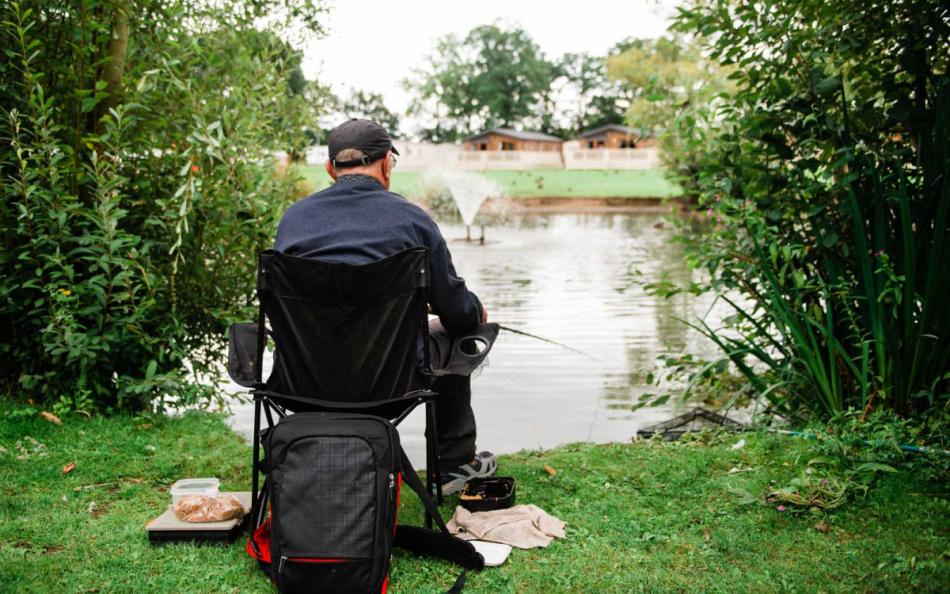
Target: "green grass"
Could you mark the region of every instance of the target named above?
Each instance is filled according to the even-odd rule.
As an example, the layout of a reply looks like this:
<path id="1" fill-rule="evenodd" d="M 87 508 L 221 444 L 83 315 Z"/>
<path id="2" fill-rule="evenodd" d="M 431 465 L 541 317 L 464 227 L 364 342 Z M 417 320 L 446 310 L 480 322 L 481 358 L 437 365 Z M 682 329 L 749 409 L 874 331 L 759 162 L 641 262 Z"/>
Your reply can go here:
<path id="1" fill-rule="evenodd" d="M 557 170 L 542 169 L 523 171 L 491 171 L 479 172 L 500 184 L 510 198 L 549 197 L 585 198 L 590 197 L 662 198 L 680 195 L 681 189 L 666 179 L 662 170 Z M 392 190 L 410 198 L 416 193 L 421 175 L 419 172 L 405 171 L 400 172 L 397 168 L 393 174 Z M 301 173 L 313 184 L 315 191 L 329 186 L 329 179 L 322 166 L 301 166 Z"/>
<path id="2" fill-rule="evenodd" d="M 484 173 L 500 184 L 512 197 L 589 197 L 662 198 L 680 195 L 681 189 L 666 179 L 662 170 L 542 170 L 520 171 L 489 171 Z"/>
<path id="3" fill-rule="evenodd" d="M 718 445 L 660 444 L 569 445 L 550 452 L 527 452 L 500 458 L 502 472 L 517 477 L 519 503 L 534 503 L 568 522 L 567 537 L 542 550 L 515 550 L 505 566 L 469 575 L 468 592 L 855 592 L 943 592 L 950 579 L 950 509 L 943 486 L 923 483 L 905 471 L 885 476 L 869 495 L 827 515 L 782 512 L 732 494 L 740 488 L 758 496 L 800 474 L 808 457 L 806 443 L 783 437 L 749 434 L 744 449 L 731 451 L 735 436 L 723 437 Z M 247 488 L 248 447 L 214 415 L 192 413 L 174 419 L 68 418 L 61 427 L 37 419 L 0 421 L 0 571 L 0 592 L 274 592 L 269 582 L 245 553 L 243 540 L 231 546 L 148 545 L 143 525 L 167 506 L 169 485 L 180 477 L 217 475 L 228 489 Z M 444 562 L 414 558 L 397 550 L 392 573 L 393 593 L 446 591 L 459 571 Z M 44 444 L 47 455 L 18 460 L 15 444 L 29 436 Z M 417 522 L 422 515 L 416 498 L 406 496 L 401 518 Z M 827 535 L 813 528 L 820 518 L 832 525 Z M 64 476 L 62 467 L 75 460 L 76 469 Z M 544 471 L 544 464 L 558 470 L 553 478 Z M 730 474 L 732 467 L 751 470 Z"/>

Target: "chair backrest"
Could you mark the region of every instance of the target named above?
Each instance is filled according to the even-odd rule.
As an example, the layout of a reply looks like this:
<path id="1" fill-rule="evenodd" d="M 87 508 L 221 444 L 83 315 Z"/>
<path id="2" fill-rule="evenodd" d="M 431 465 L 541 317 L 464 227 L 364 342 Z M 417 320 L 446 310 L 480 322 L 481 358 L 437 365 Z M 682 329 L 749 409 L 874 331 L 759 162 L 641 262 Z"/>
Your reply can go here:
<path id="1" fill-rule="evenodd" d="M 262 253 L 259 259 L 258 290 L 262 312 L 270 323 L 276 347 L 274 371 L 267 383 L 269 390 L 302 398 L 359 403 L 398 397 L 413 389 L 424 375 L 420 371 L 429 372 L 426 307 L 429 287 L 428 252 L 425 248 L 412 248 L 378 261 L 361 265 L 328 262 L 292 256 L 269 250 Z"/>

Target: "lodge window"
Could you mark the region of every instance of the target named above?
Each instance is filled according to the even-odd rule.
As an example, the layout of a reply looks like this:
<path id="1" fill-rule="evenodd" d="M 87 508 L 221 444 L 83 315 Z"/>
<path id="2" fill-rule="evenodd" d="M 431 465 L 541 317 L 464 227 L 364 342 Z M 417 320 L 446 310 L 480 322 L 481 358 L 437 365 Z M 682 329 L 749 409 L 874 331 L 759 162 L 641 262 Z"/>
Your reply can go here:
<path id="1" fill-rule="evenodd" d="M 511 151 L 515 150 L 515 144 L 512 142 L 502 142 L 501 150 L 506 151 Z"/>

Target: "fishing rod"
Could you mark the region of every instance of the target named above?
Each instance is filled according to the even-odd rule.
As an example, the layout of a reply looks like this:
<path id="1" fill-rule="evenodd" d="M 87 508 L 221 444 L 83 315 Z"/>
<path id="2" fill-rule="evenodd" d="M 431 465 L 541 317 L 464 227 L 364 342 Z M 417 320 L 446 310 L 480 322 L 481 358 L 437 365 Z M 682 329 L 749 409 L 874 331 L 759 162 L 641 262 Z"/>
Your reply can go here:
<path id="1" fill-rule="evenodd" d="M 944 450 L 927 446 L 920 446 L 900 444 L 899 447 L 902 451 L 914 453 L 937 453 L 945 455 L 950 455 L 950 450 Z M 788 436 L 799 437 L 810 440 L 817 440 L 817 436 L 813 433 L 808 432 L 766 428 L 766 431 Z M 861 441 L 864 445 L 878 447 L 882 445 L 881 441 L 873 441 L 862 439 Z"/>
<path id="2" fill-rule="evenodd" d="M 598 359 L 587 353 L 574 348 L 559 342 L 520 330 L 499 324 L 499 329 L 516 334 L 524 336 L 555 345 L 583 356 L 596 362 L 600 362 Z"/>

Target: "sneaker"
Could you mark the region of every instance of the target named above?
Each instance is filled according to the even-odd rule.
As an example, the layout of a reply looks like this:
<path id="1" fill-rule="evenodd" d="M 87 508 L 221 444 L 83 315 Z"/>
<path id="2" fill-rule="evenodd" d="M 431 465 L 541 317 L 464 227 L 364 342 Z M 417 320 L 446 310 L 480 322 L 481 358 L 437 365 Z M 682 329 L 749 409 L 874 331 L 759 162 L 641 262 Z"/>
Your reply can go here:
<path id="1" fill-rule="evenodd" d="M 485 451 L 477 454 L 471 462 L 464 464 L 449 472 L 442 472 L 442 491 L 444 495 L 448 495 L 460 492 L 467 481 L 473 478 L 493 476 L 497 470 L 497 459 L 493 453 Z"/>

